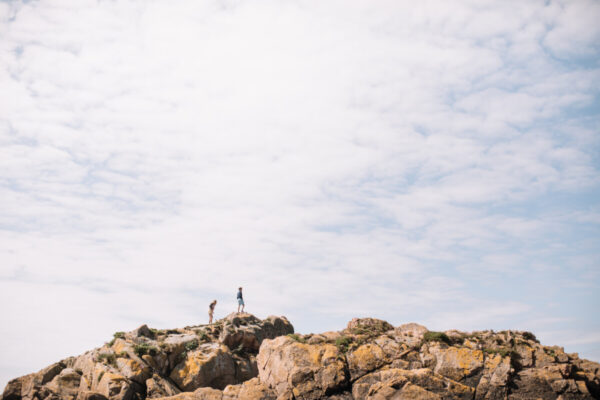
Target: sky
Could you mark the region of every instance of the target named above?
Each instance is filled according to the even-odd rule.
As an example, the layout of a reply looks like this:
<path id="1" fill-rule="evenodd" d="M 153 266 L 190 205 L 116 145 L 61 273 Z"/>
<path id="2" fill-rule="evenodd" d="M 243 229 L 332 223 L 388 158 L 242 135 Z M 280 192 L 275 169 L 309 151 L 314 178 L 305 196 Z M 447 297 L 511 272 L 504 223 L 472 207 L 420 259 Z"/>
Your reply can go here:
<path id="1" fill-rule="evenodd" d="M 103 344 L 117 331 L 131 330 L 142 324 L 166 329 L 207 322 L 208 303 L 217 298 L 216 318 L 236 310 L 236 288 L 243 285 L 247 311 L 261 317 L 286 315 L 300 334 L 342 329 L 352 317 L 378 317 L 396 325 L 414 321 L 434 330 L 529 329 L 546 345 L 559 345 L 586 358 L 600 362 L 600 24 L 600 0 L 497 1 L 477 0 L 401 1 L 371 0 L 67 1 L 0 1 L 0 369 L 0 384 Z"/>

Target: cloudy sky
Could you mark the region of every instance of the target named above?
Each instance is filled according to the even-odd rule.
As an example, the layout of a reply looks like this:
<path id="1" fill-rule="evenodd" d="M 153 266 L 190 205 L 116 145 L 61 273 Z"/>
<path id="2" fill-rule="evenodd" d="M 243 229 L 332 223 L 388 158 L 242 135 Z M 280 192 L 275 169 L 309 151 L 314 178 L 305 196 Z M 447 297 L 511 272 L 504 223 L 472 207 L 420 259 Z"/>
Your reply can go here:
<path id="1" fill-rule="evenodd" d="M 116 331 L 133 329 L 143 323 L 161 329 L 206 322 L 208 302 L 216 298 L 218 318 L 235 310 L 235 288 L 243 285 L 248 310 L 260 317 L 285 314 L 301 333 L 341 329 L 352 316 L 377 316 L 397 325 L 415 320 L 433 330 L 516 329 L 534 331 L 544 344 L 558 344 L 585 357 L 600 361 L 600 87 L 600 2 L 595 0 L 495 1 L 307 1 L 303 0 L 215 1 L 0 1 L 0 383 L 102 344 Z"/>

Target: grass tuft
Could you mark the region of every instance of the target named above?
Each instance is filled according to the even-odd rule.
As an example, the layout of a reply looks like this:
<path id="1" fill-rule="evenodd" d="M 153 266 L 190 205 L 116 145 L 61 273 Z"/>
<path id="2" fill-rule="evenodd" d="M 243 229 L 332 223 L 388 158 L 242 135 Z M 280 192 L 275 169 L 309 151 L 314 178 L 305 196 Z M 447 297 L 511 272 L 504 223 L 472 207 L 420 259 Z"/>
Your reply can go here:
<path id="1" fill-rule="evenodd" d="M 185 350 L 188 351 L 192 351 L 199 347 L 199 341 L 195 339 L 185 344 Z"/>
<path id="2" fill-rule="evenodd" d="M 346 336 L 342 336 L 342 337 L 336 339 L 335 344 L 339 350 L 339 351 L 343 353 L 347 353 L 353 341 L 351 337 Z"/>
<path id="3" fill-rule="evenodd" d="M 160 351 L 154 346 L 150 346 L 150 345 L 146 343 L 142 343 L 134 346 L 134 353 L 140 357 L 146 354 L 148 354 L 152 356 L 155 356 Z"/>
<path id="4" fill-rule="evenodd" d="M 451 342 L 447 335 L 445 333 L 441 332 L 431 331 L 429 331 L 425 333 L 423 338 L 423 342 L 427 343 L 428 342 L 435 342 L 433 341 L 441 342 L 445 343 L 449 345 L 451 344 Z"/>

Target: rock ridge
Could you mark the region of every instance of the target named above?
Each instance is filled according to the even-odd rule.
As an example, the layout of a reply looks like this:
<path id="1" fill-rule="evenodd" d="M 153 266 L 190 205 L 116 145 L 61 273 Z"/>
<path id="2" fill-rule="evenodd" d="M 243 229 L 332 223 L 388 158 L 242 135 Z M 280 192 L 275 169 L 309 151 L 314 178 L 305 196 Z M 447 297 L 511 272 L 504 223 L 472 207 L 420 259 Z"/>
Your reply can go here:
<path id="1" fill-rule="evenodd" d="M 152 399 L 175 400 L 223 400 L 246 399 L 264 400 L 323 399 L 440 399 L 500 400 L 559 399 L 600 399 L 600 364 L 567 353 L 559 346 L 543 346 L 532 333 L 520 331 L 433 332 L 415 322 L 394 327 L 386 321 L 372 318 L 354 318 L 344 330 L 312 334 L 295 334 L 292 324 L 284 317 L 273 316 L 261 320 L 250 314 L 234 313 L 211 325 L 201 325 L 169 330 L 150 329 L 145 324 L 132 332 L 116 332 L 112 340 L 101 347 L 51 365 L 38 372 L 11 380 L 6 387 L 0 400 L 135 400 Z"/>

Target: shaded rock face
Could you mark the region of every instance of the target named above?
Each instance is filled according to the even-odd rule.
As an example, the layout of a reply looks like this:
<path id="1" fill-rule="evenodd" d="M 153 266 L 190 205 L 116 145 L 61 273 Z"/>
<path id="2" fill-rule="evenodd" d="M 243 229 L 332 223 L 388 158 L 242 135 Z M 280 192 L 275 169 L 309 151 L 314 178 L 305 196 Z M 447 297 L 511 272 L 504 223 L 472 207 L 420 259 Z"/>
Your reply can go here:
<path id="1" fill-rule="evenodd" d="M 132 332 L 115 334 L 115 339 L 101 348 L 56 363 L 38 372 L 10 381 L 0 400 L 59 400 L 135 400 L 144 398 L 178 400 L 232 400 L 239 399 L 262 400 L 323 399 L 339 400 L 362 399 L 463 399 L 467 400 L 600 399 L 600 364 L 578 358 L 577 354 L 567 354 L 558 346 L 542 346 L 531 333 L 513 331 L 464 333 L 459 331 L 433 332 L 418 324 L 407 324 L 395 327 L 384 321 L 371 318 L 354 318 L 342 331 L 303 335 L 293 334 L 293 326 L 284 317 L 272 317 L 262 320 L 248 314 L 233 314 L 211 326 L 196 326 L 160 332 L 143 326 Z"/>

